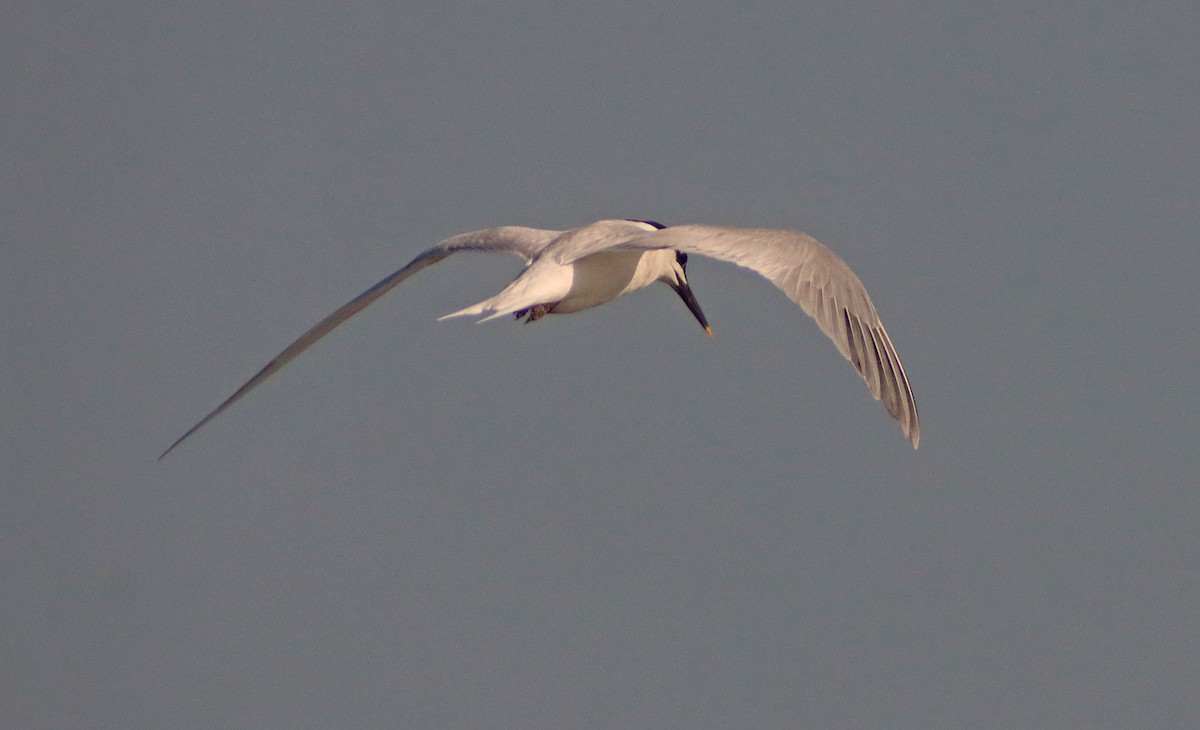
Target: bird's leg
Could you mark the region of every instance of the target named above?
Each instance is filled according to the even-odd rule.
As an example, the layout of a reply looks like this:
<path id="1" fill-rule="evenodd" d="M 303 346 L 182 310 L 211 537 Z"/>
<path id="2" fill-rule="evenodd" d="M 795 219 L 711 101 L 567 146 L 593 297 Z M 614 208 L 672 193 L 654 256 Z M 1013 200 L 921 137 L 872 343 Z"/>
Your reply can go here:
<path id="1" fill-rule="evenodd" d="M 540 319 L 553 310 L 553 305 L 540 304 L 532 307 L 519 310 L 513 312 L 514 318 L 518 320 L 527 315 L 525 322 L 526 324 Z"/>
<path id="2" fill-rule="evenodd" d="M 528 309 L 528 316 L 525 322 L 527 324 L 538 320 L 545 316 L 551 310 L 546 304 L 540 304 Z"/>

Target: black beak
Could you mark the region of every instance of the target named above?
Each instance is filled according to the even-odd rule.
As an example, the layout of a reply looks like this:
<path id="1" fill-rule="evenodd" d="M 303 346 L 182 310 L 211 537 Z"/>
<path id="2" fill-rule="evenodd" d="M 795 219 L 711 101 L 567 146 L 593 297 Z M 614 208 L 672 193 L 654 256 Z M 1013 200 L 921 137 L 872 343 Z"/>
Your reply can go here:
<path id="1" fill-rule="evenodd" d="M 678 294 L 703 328 L 709 337 L 713 337 L 712 331 L 697 301 L 688 284 L 677 280 L 676 282 L 668 282 L 669 286 Z"/>

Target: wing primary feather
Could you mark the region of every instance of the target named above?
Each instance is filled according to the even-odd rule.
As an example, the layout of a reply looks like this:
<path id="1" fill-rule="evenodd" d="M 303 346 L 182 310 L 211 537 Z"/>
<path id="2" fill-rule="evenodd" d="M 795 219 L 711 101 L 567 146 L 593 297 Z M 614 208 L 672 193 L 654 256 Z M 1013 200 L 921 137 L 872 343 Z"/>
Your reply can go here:
<path id="1" fill-rule="evenodd" d="M 878 364 L 880 371 L 880 397 L 887 411 L 900 422 L 901 428 L 903 428 L 903 414 L 900 408 L 898 382 L 891 364 L 892 356 L 879 334 L 877 327 L 871 327 L 870 332 L 875 351 L 878 355 Z"/>
<path id="2" fill-rule="evenodd" d="M 883 391 L 883 373 L 882 356 L 879 350 L 877 343 L 871 335 L 869 328 L 863 328 L 863 334 L 867 352 L 872 356 L 867 359 L 870 375 L 868 379 L 868 386 L 876 399 L 881 399 Z"/>
<path id="3" fill-rule="evenodd" d="M 899 394 L 903 401 L 904 419 L 901 426 L 904 433 L 909 436 L 914 448 L 918 448 L 920 439 L 920 429 L 918 412 L 912 390 L 902 363 L 885 328 L 881 324 L 878 331 L 886 343 L 891 361 L 893 362 L 899 385 Z"/>
<path id="4" fill-rule="evenodd" d="M 845 330 L 846 354 L 852 365 L 860 375 L 863 373 L 863 353 L 860 346 L 859 337 L 856 337 L 854 324 L 848 310 L 843 309 L 843 320 L 845 324 Z M 839 344 L 835 339 L 835 344 Z"/>

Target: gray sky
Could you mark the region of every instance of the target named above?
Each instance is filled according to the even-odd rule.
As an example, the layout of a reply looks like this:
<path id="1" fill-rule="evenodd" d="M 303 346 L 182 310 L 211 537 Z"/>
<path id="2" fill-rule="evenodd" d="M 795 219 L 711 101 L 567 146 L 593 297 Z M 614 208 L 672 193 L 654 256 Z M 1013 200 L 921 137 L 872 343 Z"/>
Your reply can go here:
<path id="1" fill-rule="evenodd" d="M 656 727 L 1186 727 L 1200 712 L 1200 511 L 1196 368 L 1200 360 L 1200 11 L 1194 3 L 957 3 L 797 4 L 453 2 L 300 6 L 290 3 L 23 3 L 0 22 L 3 152 L 0 176 L 0 481 L 0 725 L 25 728 L 238 727 L 605 728 Z M 514 259 L 463 255 L 422 273 L 348 323 L 159 463 L 157 454 L 304 329 L 437 239 L 500 223 L 564 229 L 607 216 L 804 229 L 841 254 L 867 283 L 909 372 L 922 413 L 922 445 L 915 453 L 830 342 L 768 283 L 735 267 L 694 259 L 690 280 L 718 336 L 710 342 L 666 287 L 639 292 L 600 309 L 525 326 L 434 319 L 494 293 L 517 272 Z"/>

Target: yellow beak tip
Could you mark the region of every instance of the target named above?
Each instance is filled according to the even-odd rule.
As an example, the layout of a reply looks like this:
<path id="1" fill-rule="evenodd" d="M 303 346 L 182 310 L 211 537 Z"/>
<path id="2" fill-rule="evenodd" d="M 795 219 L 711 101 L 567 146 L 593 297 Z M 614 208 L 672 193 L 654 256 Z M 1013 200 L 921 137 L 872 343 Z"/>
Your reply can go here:
<path id="1" fill-rule="evenodd" d="M 705 329 L 706 334 L 711 338 L 714 338 L 714 335 L 712 331 L 711 327 L 706 326 Z"/>

